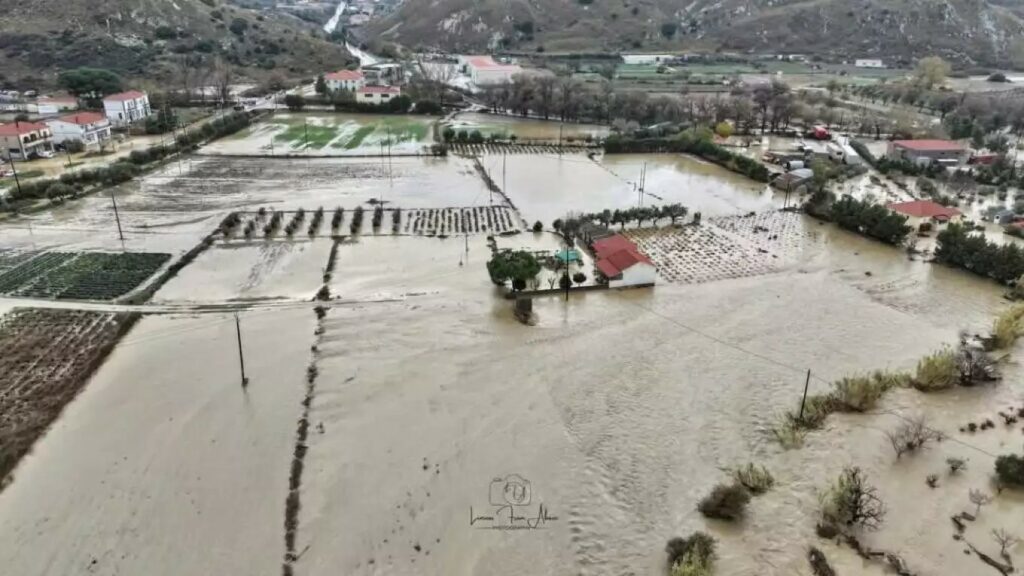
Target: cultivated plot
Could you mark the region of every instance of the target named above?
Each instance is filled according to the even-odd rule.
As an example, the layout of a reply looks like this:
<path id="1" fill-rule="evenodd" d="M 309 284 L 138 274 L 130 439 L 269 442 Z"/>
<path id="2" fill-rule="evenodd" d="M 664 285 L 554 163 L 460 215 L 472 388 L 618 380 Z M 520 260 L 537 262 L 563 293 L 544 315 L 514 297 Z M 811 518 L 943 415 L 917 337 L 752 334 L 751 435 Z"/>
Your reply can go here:
<path id="1" fill-rule="evenodd" d="M 483 136 L 504 139 L 514 139 L 521 143 L 538 142 L 557 142 L 561 139 L 562 143 L 579 142 L 607 136 L 610 131 L 608 126 L 572 123 L 562 123 L 553 120 L 549 121 L 478 113 L 460 113 L 444 125 L 458 132 L 470 133 L 478 130 Z"/>
<path id="2" fill-rule="evenodd" d="M 202 154 L 277 155 L 352 156 L 427 153 L 432 142 L 434 117 L 424 116 L 361 114 L 331 114 L 327 115 L 279 113 L 269 119 L 243 130 L 237 134 L 210 144 L 202 149 Z"/>
<path id="3" fill-rule="evenodd" d="M 170 254 L 125 252 L 119 253 L 26 252 L 7 255 L 0 254 L 0 294 L 42 298 L 105 300 L 119 297 L 138 287 L 169 260 Z"/>

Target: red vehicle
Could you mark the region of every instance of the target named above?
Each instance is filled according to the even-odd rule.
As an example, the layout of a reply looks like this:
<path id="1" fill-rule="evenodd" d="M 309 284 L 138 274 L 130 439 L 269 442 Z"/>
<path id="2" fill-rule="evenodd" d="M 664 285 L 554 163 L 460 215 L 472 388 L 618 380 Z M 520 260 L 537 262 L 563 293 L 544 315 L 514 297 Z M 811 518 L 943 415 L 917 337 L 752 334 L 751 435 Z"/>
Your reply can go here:
<path id="1" fill-rule="evenodd" d="M 830 132 L 823 126 L 816 126 L 806 135 L 817 140 L 830 140 L 831 136 Z"/>

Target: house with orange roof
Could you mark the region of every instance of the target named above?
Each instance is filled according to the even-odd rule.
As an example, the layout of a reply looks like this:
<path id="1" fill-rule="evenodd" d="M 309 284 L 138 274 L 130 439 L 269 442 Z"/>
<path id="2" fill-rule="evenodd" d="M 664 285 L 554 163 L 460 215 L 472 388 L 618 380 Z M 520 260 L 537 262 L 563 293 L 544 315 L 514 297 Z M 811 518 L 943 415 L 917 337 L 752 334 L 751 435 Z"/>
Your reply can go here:
<path id="1" fill-rule="evenodd" d="M 122 127 L 145 119 L 153 113 L 146 93 L 135 90 L 105 96 L 103 100 L 105 114 L 114 127 Z"/>
<path id="2" fill-rule="evenodd" d="M 21 121 L 16 121 L 8 124 L 0 124 L 0 158 L 7 160 L 13 158 L 19 160 L 25 160 L 42 156 L 52 155 L 53 149 L 51 132 L 47 124 Z"/>
<path id="3" fill-rule="evenodd" d="M 656 284 L 657 272 L 656 267 L 651 259 L 640 251 L 636 244 L 624 236 L 616 234 L 611 236 L 594 241 L 591 246 L 595 256 L 595 267 L 607 281 L 610 288 L 650 286 Z"/>
<path id="4" fill-rule="evenodd" d="M 70 114 L 47 120 L 46 123 L 53 135 L 53 143 L 60 144 L 75 140 L 81 141 L 88 148 L 102 148 L 111 138 L 111 124 L 109 120 L 103 113 L 85 111 Z"/>
<path id="5" fill-rule="evenodd" d="M 365 77 L 362 71 L 358 70 L 342 70 L 324 75 L 325 84 L 330 92 L 334 92 L 342 90 L 354 92 L 366 85 Z"/>

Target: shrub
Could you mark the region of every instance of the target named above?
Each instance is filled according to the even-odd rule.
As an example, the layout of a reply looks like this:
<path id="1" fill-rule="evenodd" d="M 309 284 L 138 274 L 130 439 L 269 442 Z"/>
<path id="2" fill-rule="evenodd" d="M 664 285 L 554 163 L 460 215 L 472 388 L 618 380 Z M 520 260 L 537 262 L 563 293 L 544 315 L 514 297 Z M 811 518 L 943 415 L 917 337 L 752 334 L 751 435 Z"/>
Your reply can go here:
<path id="1" fill-rule="evenodd" d="M 898 459 L 905 453 L 913 452 L 925 446 L 928 442 L 941 440 L 943 435 L 927 426 L 926 421 L 922 417 L 904 422 L 895 431 L 885 432 Z"/>
<path id="2" fill-rule="evenodd" d="M 532 228 L 533 232 L 538 233 L 543 231 L 543 226 L 542 222 L 538 220 L 533 224 Z"/>
<path id="3" fill-rule="evenodd" d="M 885 383 L 870 376 L 856 376 L 852 377 L 845 377 L 835 383 L 834 399 L 838 410 L 842 411 L 863 412 L 870 410 L 874 407 L 887 389 Z"/>
<path id="4" fill-rule="evenodd" d="M 672 576 L 707 576 L 711 574 L 716 556 L 715 549 L 715 540 L 704 532 L 696 532 L 687 538 L 675 537 L 666 544 L 666 552 L 668 556 L 668 565 Z"/>
<path id="5" fill-rule="evenodd" d="M 859 526 L 870 529 L 876 529 L 880 526 L 885 514 L 884 504 L 877 494 L 877 489 L 867 483 L 867 479 L 858 467 L 846 467 L 822 498 L 822 520 L 826 524 L 837 528 Z"/>
<path id="6" fill-rule="evenodd" d="M 763 466 L 758 466 L 752 463 L 748 463 L 745 467 L 741 467 L 733 472 L 733 477 L 735 481 L 746 489 L 752 494 L 757 495 L 765 493 L 774 486 L 775 480 L 769 471 Z"/>
<path id="7" fill-rule="evenodd" d="M 1019 304 L 1011 307 L 1000 314 L 994 322 L 993 329 L 993 344 L 996 349 L 1004 349 L 1013 345 L 1018 337 L 1024 334 L 1024 304 Z"/>
<path id="8" fill-rule="evenodd" d="M 715 486 L 710 494 L 701 500 L 697 509 L 706 517 L 732 521 L 741 518 L 751 497 L 749 492 L 739 483 L 727 484 L 719 484 Z"/>
<path id="9" fill-rule="evenodd" d="M 1003 484 L 1018 487 L 1024 487 L 1024 457 L 1017 455 L 1011 454 L 999 456 L 996 460 L 995 467 L 998 479 Z"/>
<path id="10" fill-rule="evenodd" d="M 918 363 L 913 383 L 916 389 L 926 392 L 946 389 L 955 385 L 959 378 L 959 372 L 954 351 L 947 346 L 940 350 L 924 357 Z"/>
<path id="11" fill-rule="evenodd" d="M 64 142 L 65 149 L 70 153 L 82 153 L 85 149 L 85 145 L 83 141 L 79 139 L 72 139 Z"/>

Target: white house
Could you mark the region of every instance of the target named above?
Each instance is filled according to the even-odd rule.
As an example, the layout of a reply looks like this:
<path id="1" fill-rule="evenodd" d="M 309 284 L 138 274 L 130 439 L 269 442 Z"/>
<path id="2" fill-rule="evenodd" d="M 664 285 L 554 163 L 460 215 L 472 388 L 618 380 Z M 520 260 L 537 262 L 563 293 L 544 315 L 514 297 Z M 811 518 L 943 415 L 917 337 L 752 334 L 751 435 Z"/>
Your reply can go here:
<path id="1" fill-rule="evenodd" d="M 621 57 L 624 63 L 628 65 L 648 65 L 664 63 L 674 59 L 674 56 L 667 54 L 622 54 Z"/>
<path id="2" fill-rule="evenodd" d="M 593 242 L 592 246 L 595 256 L 597 269 L 607 280 L 610 288 L 649 286 L 656 284 L 657 272 L 656 267 L 649 257 L 640 252 L 636 245 L 626 237 L 616 234 Z"/>
<path id="3" fill-rule="evenodd" d="M 52 133 L 54 143 L 58 144 L 73 140 L 78 140 L 82 142 L 88 147 L 101 147 L 111 139 L 111 122 L 102 114 L 94 112 L 80 112 L 73 114 L 67 115 L 45 121 Z"/>
<path id="4" fill-rule="evenodd" d="M 479 86 L 498 84 L 510 82 L 513 76 L 521 72 L 522 68 L 516 65 L 498 63 L 491 56 L 467 56 L 462 59 L 465 69 L 473 83 Z"/>
<path id="5" fill-rule="evenodd" d="M 365 80 L 363 72 L 356 70 L 341 70 L 341 71 L 325 74 L 324 79 L 328 90 L 332 92 L 341 90 L 350 91 L 355 91 L 365 86 Z"/>
<path id="6" fill-rule="evenodd" d="M 360 104 L 366 104 L 379 105 L 386 104 L 395 98 L 401 95 L 401 88 L 394 86 L 364 86 L 356 90 L 356 102 Z"/>
<path id="7" fill-rule="evenodd" d="M 152 114 L 147 94 L 135 90 L 111 95 L 104 98 L 103 102 L 106 116 L 115 127 L 125 126 L 148 117 Z"/>
<path id="8" fill-rule="evenodd" d="M 76 98 L 69 96 L 61 96 L 57 97 L 42 97 L 38 98 L 37 103 L 38 114 L 45 116 L 55 115 L 63 112 L 77 110 L 79 106 Z"/>
<path id="9" fill-rule="evenodd" d="M 860 68 L 875 68 L 882 69 L 886 67 L 881 59 L 856 59 L 854 63 L 855 67 Z"/>
<path id="10" fill-rule="evenodd" d="M 0 158 L 7 159 L 15 158 L 21 160 L 25 160 L 47 154 L 52 153 L 52 135 L 48 126 L 41 123 L 15 121 L 8 124 L 0 124 Z"/>

